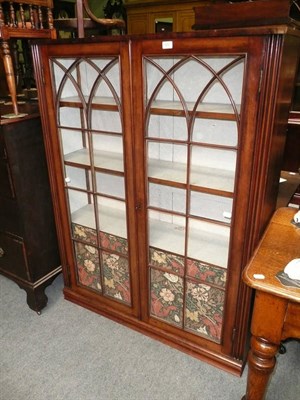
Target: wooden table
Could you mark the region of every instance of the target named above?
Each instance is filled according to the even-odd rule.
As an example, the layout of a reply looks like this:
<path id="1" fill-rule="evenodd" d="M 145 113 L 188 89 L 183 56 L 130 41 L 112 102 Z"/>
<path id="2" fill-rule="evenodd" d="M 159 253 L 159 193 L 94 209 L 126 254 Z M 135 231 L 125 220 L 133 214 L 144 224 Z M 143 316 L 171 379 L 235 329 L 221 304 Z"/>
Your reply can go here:
<path id="1" fill-rule="evenodd" d="M 260 400 L 264 399 L 267 385 L 276 362 L 276 355 L 282 340 L 289 338 L 300 338 L 300 288 L 294 288 L 283 285 L 276 276 L 292 259 L 300 258 L 300 229 L 290 222 L 297 211 L 293 208 L 279 208 L 273 216 L 255 253 L 244 271 L 243 278 L 244 282 L 252 288 L 256 289 L 254 307 L 251 326 L 251 347 L 248 357 L 248 371 L 247 390 L 243 400 Z M 258 279 L 260 275 L 264 275 L 264 279 Z"/>

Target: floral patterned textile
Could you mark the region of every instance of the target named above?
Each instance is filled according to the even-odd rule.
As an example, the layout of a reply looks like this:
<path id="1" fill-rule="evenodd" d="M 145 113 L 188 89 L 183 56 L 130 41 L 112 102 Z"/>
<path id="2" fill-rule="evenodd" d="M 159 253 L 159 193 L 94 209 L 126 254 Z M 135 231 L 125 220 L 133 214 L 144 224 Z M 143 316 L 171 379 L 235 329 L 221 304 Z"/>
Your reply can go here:
<path id="1" fill-rule="evenodd" d="M 88 227 L 83 226 L 78 224 L 72 223 L 72 234 L 74 239 L 76 239 L 89 243 L 96 245 L 97 245 L 97 237 L 96 230 Z"/>
<path id="2" fill-rule="evenodd" d="M 201 262 L 196 260 L 188 259 L 187 262 L 187 275 L 193 278 L 199 279 L 204 282 L 211 283 L 220 287 L 224 288 L 226 283 L 226 270 L 224 269 L 205 264 Z"/>
<path id="3" fill-rule="evenodd" d="M 78 279 L 79 283 L 83 285 L 101 292 L 100 270 L 99 261 L 99 254 L 98 249 L 93 246 L 77 242 L 74 242 L 74 246 L 76 258 L 77 265 Z"/>
<path id="4" fill-rule="evenodd" d="M 109 253 L 101 250 L 91 245 L 97 245 L 97 237 L 96 230 L 88 227 L 73 223 L 72 226 L 72 236 L 82 242 L 74 241 L 74 246 L 76 258 L 78 282 L 82 285 L 98 291 L 102 293 L 101 276 L 101 270 L 103 275 L 104 293 L 105 295 L 126 303 L 130 305 L 131 301 L 130 284 L 128 259 L 117 254 Z M 99 232 L 99 240 L 101 247 L 127 255 L 128 251 L 128 243 L 126 239 L 103 232 Z"/>
<path id="5" fill-rule="evenodd" d="M 104 291 L 106 295 L 112 297 L 128 304 L 131 304 L 130 286 L 128 260 L 125 258 L 115 254 L 104 252 L 102 252 L 102 259 L 104 279 Z"/>
<path id="6" fill-rule="evenodd" d="M 153 248 L 149 247 L 149 254 L 150 264 L 153 266 L 162 268 L 167 269 L 174 273 L 181 275 L 179 276 L 184 276 L 184 258 L 181 256 L 163 251 Z"/>
<path id="7" fill-rule="evenodd" d="M 104 248 L 115 251 L 127 255 L 128 253 L 128 244 L 127 239 L 123 238 L 103 232 L 99 232 L 100 242 L 101 246 Z"/>
<path id="8" fill-rule="evenodd" d="M 223 314 L 223 307 L 225 294 L 223 290 L 200 283 L 196 283 L 187 281 L 187 283 L 185 313 L 185 328 L 192 331 L 197 334 L 207 336 L 214 341 L 220 342 L 221 337 Z"/>
<path id="9" fill-rule="evenodd" d="M 163 320 L 168 323 L 181 327 L 183 322 L 183 279 L 176 275 L 164 272 L 151 268 L 151 315 Z"/>
<path id="10" fill-rule="evenodd" d="M 152 317 L 160 319 L 169 324 L 174 325 L 192 332 L 197 335 L 204 336 L 216 342 L 220 342 L 222 329 L 224 303 L 225 299 L 226 270 L 221 268 L 205 264 L 197 260 L 187 259 L 186 275 L 183 257 L 156 249 L 150 247 L 150 286 L 151 290 L 150 297 L 150 312 Z M 165 271 L 170 269 L 170 273 Z"/>
<path id="11" fill-rule="evenodd" d="M 119 252 L 126 255 L 128 254 L 128 243 L 127 239 L 101 231 L 99 234 L 100 246 L 110 250 Z M 93 245 L 97 245 L 97 234 L 95 229 L 78 224 L 72 223 L 72 232 L 73 238 L 82 241 L 93 244 Z"/>

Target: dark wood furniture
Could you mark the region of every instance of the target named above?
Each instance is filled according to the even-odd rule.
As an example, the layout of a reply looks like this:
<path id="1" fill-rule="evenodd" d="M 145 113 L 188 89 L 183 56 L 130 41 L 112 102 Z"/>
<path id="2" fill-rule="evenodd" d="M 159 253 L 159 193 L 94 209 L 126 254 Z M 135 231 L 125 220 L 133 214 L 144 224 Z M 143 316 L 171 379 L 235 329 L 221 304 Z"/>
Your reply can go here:
<path id="1" fill-rule="evenodd" d="M 298 194 L 300 187 L 300 174 L 296 172 L 285 171 L 281 171 L 281 176 L 278 195 L 277 200 L 276 208 L 287 207 L 290 203 L 294 206 L 300 205 Z"/>
<path id="2" fill-rule="evenodd" d="M 154 33 L 158 32 L 157 28 L 157 24 L 164 23 L 168 23 L 172 25 L 172 32 L 187 32 L 192 31 L 192 27 L 195 22 L 195 18 L 194 7 L 202 3 L 207 4 L 211 1 L 199 0 L 144 0 L 143 2 L 136 0 L 125 0 L 125 4 L 127 13 L 127 32 L 130 34 L 139 34 Z"/>
<path id="3" fill-rule="evenodd" d="M 288 338 L 300 338 L 300 288 L 285 286 L 275 277 L 279 272 L 283 271 L 286 265 L 292 260 L 300 257 L 300 229 L 291 223 L 296 211 L 291 208 L 280 208 L 274 214 L 262 239 L 244 272 L 243 277 L 245 283 L 255 290 L 255 300 L 251 326 L 251 348 L 248 358 L 248 370 L 247 392 L 243 399 L 248 400 L 264 400 L 267 385 L 275 366 L 277 353 L 281 342 Z"/>
<path id="4" fill-rule="evenodd" d="M 292 20 L 300 21 L 300 12 L 298 0 L 255 0 L 250 2 L 246 0 L 242 1 L 238 0 L 237 2 L 224 1 L 219 4 L 210 1 L 208 4 L 203 3 L 195 7 L 195 24 L 194 28 L 199 29 L 224 28 L 231 27 L 249 26 L 249 27 L 266 25 L 283 24 L 288 23 Z"/>
<path id="5" fill-rule="evenodd" d="M 292 171 L 300 174 L 300 111 L 296 112 L 297 111 L 291 111 L 289 115 L 287 135 L 283 160 L 283 169 L 287 171 Z"/>
<path id="6" fill-rule="evenodd" d="M 63 18 L 54 20 L 54 25 L 57 30 L 73 32 L 77 38 L 83 38 L 89 35 L 85 32 L 92 31 L 94 35 L 95 33 L 98 34 L 110 32 L 113 30 L 117 30 L 121 34 L 125 33 L 126 24 L 124 19 L 114 18 L 100 18 L 96 17 L 92 11 L 89 6 L 88 0 L 75 0 L 76 13 L 75 11 L 76 18 Z"/>
<path id="7" fill-rule="evenodd" d="M 47 167 L 40 118 L 37 105 L 33 106 L 21 106 L 21 112 L 27 112 L 27 116 L 21 119 L 0 119 L 0 181 L 1 185 L 0 198 L 0 273 L 16 282 L 27 294 L 27 302 L 30 308 L 38 312 L 47 305 L 47 297 L 45 293 L 45 289 L 61 271 L 60 261 L 53 212 Z M 0 111 L 5 113 L 2 107 Z"/>
<path id="8" fill-rule="evenodd" d="M 16 80 L 10 45 L 12 39 L 52 38 L 56 39 L 56 32 L 53 26 L 53 18 L 52 14 L 53 0 L 16 0 L 12 1 L 0 0 L 0 49 L 3 60 L 7 83 L 12 102 L 14 118 L 22 116 L 19 112 L 18 108 L 16 84 Z"/>
<path id="9" fill-rule="evenodd" d="M 241 274 L 275 209 L 287 122 L 300 46 L 300 34 L 292 24 L 263 27 L 202 31 L 182 34 L 106 37 L 89 40 L 34 44 L 33 49 L 46 148 L 51 175 L 51 183 L 65 279 L 64 295 L 67 299 L 154 337 L 175 347 L 239 375 L 245 360 L 251 297 L 251 290 L 242 283 Z"/>

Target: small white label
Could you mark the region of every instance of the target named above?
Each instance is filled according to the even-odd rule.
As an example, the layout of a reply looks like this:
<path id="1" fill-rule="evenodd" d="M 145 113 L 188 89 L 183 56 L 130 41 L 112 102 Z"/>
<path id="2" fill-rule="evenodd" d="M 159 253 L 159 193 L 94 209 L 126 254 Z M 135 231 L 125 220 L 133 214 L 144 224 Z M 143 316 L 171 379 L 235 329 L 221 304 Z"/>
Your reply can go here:
<path id="1" fill-rule="evenodd" d="M 264 280 L 265 278 L 266 277 L 262 274 L 253 274 L 254 279 Z"/>
<path id="2" fill-rule="evenodd" d="M 66 183 L 70 183 L 71 181 L 72 180 L 68 177 L 66 177 L 65 180 Z"/>
<path id="3" fill-rule="evenodd" d="M 163 41 L 162 44 L 162 49 L 172 49 L 173 47 L 173 41 Z"/>

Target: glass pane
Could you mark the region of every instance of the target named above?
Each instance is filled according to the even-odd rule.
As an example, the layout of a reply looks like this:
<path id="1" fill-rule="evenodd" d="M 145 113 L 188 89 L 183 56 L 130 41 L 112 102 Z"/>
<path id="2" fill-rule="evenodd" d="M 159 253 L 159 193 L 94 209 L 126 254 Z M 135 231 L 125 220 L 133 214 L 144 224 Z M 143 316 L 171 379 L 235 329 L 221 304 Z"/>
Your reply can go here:
<path id="1" fill-rule="evenodd" d="M 151 114 L 149 119 L 148 130 L 148 137 L 158 138 L 180 140 L 187 140 L 188 136 L 188 130 L 187 121 L 185 117 L 181 117 Z"/>
<path id="2" fill-rule="evenodd" d="M 213 341 L 220 342 L 221 338 L 224 308 L 225 294 L 223 290 L 204 284 L 187 281 L 185 309 L 185 329 L 193 331 L 193 333 L 203 336 L 206 336 Z"/>
<path id="3" fill-rule="evenodd" d="M 238 146 L 238 136 L 237 125 L 236 121 L 231 121 L 212 119 L 196 118 L 194 123 L 193 134 L 193 141 L 198 142 L 210 144 L 216 144 L 226 146 Z"/>
<path id="4" fill-rule="evenodd" d="M 186 209 L 186 192 L 185 190 L 169 186 L 156 184 L 152 183 L 149 183 L 149 205 L 153 207 L 160 208 L 181 213 L 184 213 Z"/>
<path id="5" fill-rule="evenodd" d="M 99 253 L 96 247 L 78 242 L 74 242 L 75 257 L 77 270 L 78 282 L 82 285 L 101 292 L 102 288 L 101 286 L 100 273 L 99 257 Z"/>
<path id="6" fill-rule="evenodd" d="M 100 231 L 114 235 L 119 236 L 117 237 L 127 238 L 126 210 L 124 202 L 98 196 L 97 198 L 98 204 L 98 215 L 99 225 Z"/>
<path id="7" fill-rule="evenodd" d="M 113 234 L 109 234 L 105 232 L 99 232 L 100 241 L 100 245 L 104 248 L 108 250 L 114 251 L 126 255 L 128 254 L 128 243 L 126 238 L 122 238 Z"/>
<path id="8" fill-rule="evenodd" d="M 148 176 L 166 180 L 170 180 L 176 182 L 186 182 L 187 160 L 187 147 L 184 145 L 175 145 L 166 143 L 154 142 L 148 142 Z"/>
<path id="9" fill-rule="evenodd" d="M 191 170 L 190 183 L 194 185 L 226 191 L 233 192 L 234 188 L 234 183 L 236 163 L 236 151 L 209 148 L 197 146 L 192 146 L 192 153 Z"/>
<path id="10" fill-rule="evenodd" d="M 125 194 L 124 177 L 119 176 L 106 173 L 96 172 L 95 175 L 96 176 L 96 180 L 97 192 L 102 194 L 121 198 L 121 199 L 125 199 Z"/>
<path id="11" fill-rule="evenodd" d="M 235 104 L 240 104 L 243 84 L 244 64 L 244 60 L 238 57 L 206 56 L 197 56 L 175 57 L 154 57 L 146 61 L 147 87 L 147 99 L 151 99 L 151 95 L 155 94 L 154 99 L 157 100 L 173 101 L 179 99 L 179 93 L 181 98 L 190 103 L 189 108 L 192 109 L 197 101 L 208 103 L 215 103 L 230 104 L 232 100 Z"/>
<path id="12" fill-rule="evenodd" d="M 230 222 L 231 220 L 232 205 L 233 199 L 231 198 L 213 195 L 204 193 L 196 192 L 192 191 L 191 193 L 190 214 L 195 216 L 202 217 L 224 222 Z"/>
<path id="13" fill-rule="evenodd" d="M 185 218 L 172 214 L 160 212 L 152 211 L 152 209 L 149 213 L 149 245 L 157 248 L 166 250 L 174 253 L 184 255 L 185 233 Z"/>
<path id="14" fill-rule="evenodd" d="M 129 272 L 128 259 L 118 255 L 102 251 L 102 258 L 104 281 L 104 293 L 108 296 L 126 303 L 131 304 L 130 283 Z"/>
<path id="15" fill-rule="evenodd" d="M 151 268 L 150 285 L 150 299 L 151 315 L 157 318 L 161 319 L 170 324 L 181 327 L 183 322 L 183 298 L 184 294 L 183 279 L 176 275 L 164 272 Z"/>
<path id="16" fill-rule="evenodd" d="M 73 187 L 81 189 L 88 191 L 92 191 L 92 187 L 91 172 L 85 169 L 84 169 L 73 167 L 66 165 L 65 168 L 65 181 L 67 185 Z"/>
<path id="17" fill-rule="evenodd" d="M 112 170 L 122 172 L 124 171 L 123 150 L 123 142 L 121 136 L 109 135 L 98 134 L 94 133 L 92 139 L 93 137 L 93 150 L 94 164 L 96 167 L 108 170 Z"/>
<path id="18" fill-rule="evenodd" d="M 71 215 L 71 221 L 76 224 L 91 228 L 96 229 L 95 217 L 95 213 L 93 201 L 93 197 L 87 193 L 80 191 L 68 189 L 67 192 L 69 204 Z"/>
<path id="19" fill-rule="evenodd" d="M 70 67 L 74 64 L 75 60 L 74 58 L 56 58 L 52 64 L 53 69 L 54 73 L 53 74 L 56 91 L 58 91 L 59 88 L 62 82 L 63 78 L 65 78 L 66 72 Z M 74 86 L 70 80 L 65 85 L 70 87 L 66 91 L 70 96 L 73 92 L 73 95 L 77 94 Z"/>
<path id="20" fill-rule="evenodd" d="M 91 59 L 94 65 L 97 69 L 98 77 L 98 82 L 97 80 L 98 85 L 95 94 L 96 96 L 111 97 L 116 97 L 120 98 L 120 66 L 118 57 L 103 57 L 99 58 L 95 58 Z"/>
<path id="21" fill-rule="evenodd" d="M 184 257 L 180 256 L 181 255 L 171 253 L 150 247 L 149 252 L 149 264 L 158 268 L 163 268 L 164 270 L 166 269 L 172 272 L 181 276 L 184 276 L 185 267 L 184 266 Z"/>
<path id="22" fill-rule="evenodd" d="M 228 252 L 230 231 L 229 227 L 212 223 L 190 218 L 189 223 L 188 250 L 188 257 L 203 261 L 204 262 L 212 264 L 226 268 L 228 261 Z"/>
<path id="23" fill-rule="evenodd" d="M 60 107 L 58 110 L 58 125 L 65 127 L 86 129 L 87 126 L 86 121 L 81 109 L 80 108 L 68 107 Z"/>
<path id="24" fill-rule="evenodd" d="M 160 81 L 166 77 L 166 72 L 174 65 L 176 58 L 168 57 L 155 57 L 150 60 L 147 60 L 145 64 L 145 68 L 147 82 L 146 89 L 146 96 L 147 100 L 149 100 Z M 158 95 L 154 97 L 157 100 L 172 100 L 174 99 L 173 95 L 174 91 L 172 85 L 167 82 L 160 90 Z M 168 75 L 172 78 L 172 73 Z"/>
<path id="25" fill-rule="evenodd" d="M 94 131 L 107 132 L 122 133 L 122 124 L 120 114 L 114 110 L 107 111 L 95 109 L 91 110 L 91 127 Z M 114 102 L 114 99 L 110 100 L 104 99 L 102 104 Z"/>
<path id="26" fill-rule="evenodd" d="M 64 155 L 68 155 L 72 161 L 73 157 L 75 157 L 74 163 L 76 161 L 76 152 L 78 152 L 77 155 L 80 159 L 78 162 L 86 165 L 90 165 L 89 155 L 87 151 L 83 152 L 80 150 L 88 148 L 88 140 L 87 133 L 83 131 L 79 130 L 63 129 L 59 129 L 61 141 L 62 150 Z M 83 154 L 86 154 L 85 158 L 82 159 Z M 67 157 L 64 158 L 67 159 Z"/>

